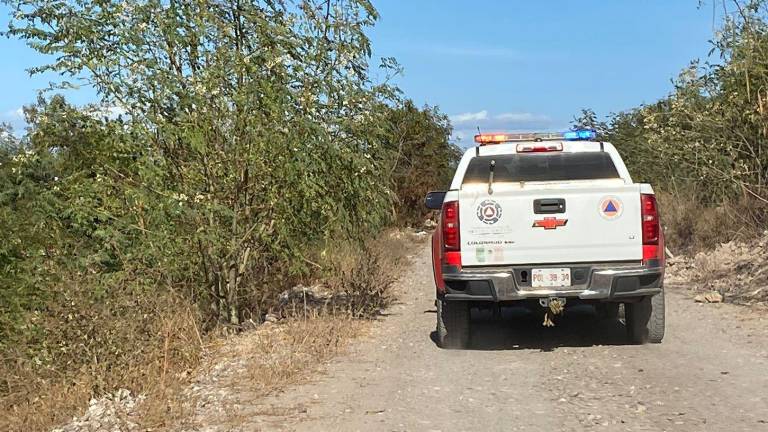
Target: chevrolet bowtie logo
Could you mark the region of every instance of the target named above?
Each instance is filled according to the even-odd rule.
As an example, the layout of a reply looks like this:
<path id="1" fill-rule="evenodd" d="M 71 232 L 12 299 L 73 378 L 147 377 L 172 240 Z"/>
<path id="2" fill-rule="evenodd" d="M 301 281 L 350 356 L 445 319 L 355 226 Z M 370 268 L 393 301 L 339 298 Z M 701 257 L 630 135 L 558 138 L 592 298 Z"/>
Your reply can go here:
<path id="1" fill-rule="evenodd" d="M 533 223 L 533 227 L 543 228 L 546 230 L 553 230 L 566 225 L 568 220 L 569 219 L 558 219 L 554 217 L 546 217 L 541 220 L 535 220 Z"/>

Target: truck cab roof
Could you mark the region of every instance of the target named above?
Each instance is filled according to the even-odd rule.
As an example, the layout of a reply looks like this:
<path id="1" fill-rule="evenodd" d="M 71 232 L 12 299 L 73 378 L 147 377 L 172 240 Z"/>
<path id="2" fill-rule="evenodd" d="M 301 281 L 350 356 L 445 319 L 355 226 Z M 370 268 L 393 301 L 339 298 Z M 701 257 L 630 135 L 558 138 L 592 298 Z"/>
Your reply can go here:
<path id="1" fill-rule="evenodd" d="M 609 156 L 615 167 L 619 177 L 627 184 L 632 184 L 632 179 L 627 168 L 615 147 L 610 142 L 584 141 L 550 140 L 544 141 L 523 140 L 519 141 L 480 145 L 466 150 L 458 165 L 450 186 L 450 190 L 456 190 L 461 189 L 467 169 L 474 158 L 491 156 L 514 155 L 519 154 L 534 158 L 544 155 L 559 154 L 603 152 Z M 519 151 L 534 146 L 545 146 L 555 144 L 561 150 L 545 151 Z"/>

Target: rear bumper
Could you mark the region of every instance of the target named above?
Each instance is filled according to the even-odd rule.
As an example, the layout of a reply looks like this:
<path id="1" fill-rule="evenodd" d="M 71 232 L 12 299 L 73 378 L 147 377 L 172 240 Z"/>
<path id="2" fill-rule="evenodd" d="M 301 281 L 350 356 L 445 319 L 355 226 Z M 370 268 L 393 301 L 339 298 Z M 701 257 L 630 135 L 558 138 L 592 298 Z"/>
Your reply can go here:
<path id="1" fill-rule="evenodd" d="M 649 267 L 636 263 L 609 263 L 589 264 L 580 263 L 574 264 L 541 265 L 534 268 L 553 268 L 568 267 L 572 269 L 573 286 L 546 288 L 532 288 L 530 282 L 531 266 L 519 266 L 500 268 L 465 268 L 461 271 L 442 273 L 446 288 L 443 298 L 447 300 L 461 300 L 499 302 L 552 297 L 567 297 L 585 300 L 619 301 L 656 294 L 663 289 L 664 267 Z"/>

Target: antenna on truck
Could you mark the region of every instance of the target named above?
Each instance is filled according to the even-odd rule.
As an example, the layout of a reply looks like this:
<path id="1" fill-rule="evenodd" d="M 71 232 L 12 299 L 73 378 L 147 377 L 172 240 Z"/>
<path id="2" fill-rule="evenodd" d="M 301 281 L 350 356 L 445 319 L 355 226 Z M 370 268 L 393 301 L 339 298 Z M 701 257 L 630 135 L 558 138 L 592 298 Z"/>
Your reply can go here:
<path id="1" fill-rule="evenodd" d="M 480 145 L 479 142 L 476 146 L 476 157 L 480 156 L 479 155 L 479 151 Z M 477 127 L 478 135 L 482 135 L 479 125 Z"/>

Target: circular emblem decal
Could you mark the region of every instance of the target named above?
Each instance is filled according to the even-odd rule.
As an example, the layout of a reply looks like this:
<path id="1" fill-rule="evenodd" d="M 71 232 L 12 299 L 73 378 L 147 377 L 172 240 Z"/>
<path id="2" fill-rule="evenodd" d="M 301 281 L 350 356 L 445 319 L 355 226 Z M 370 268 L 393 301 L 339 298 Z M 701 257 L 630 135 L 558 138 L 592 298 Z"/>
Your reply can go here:
<path id="1" fill-rule="evenodd" d="M 603 218 L 610 220 L 616 219 L 620 217 L 623 211 L 623 205 L 622 201 L 618 198 L 613 196 L 608 196 L 600 200 L 599 206 L 598 210 Z"/>
<path id="2" fill-rule="evenodd" d="M 477 215 L 480 221 L 486 224 L 494 224 L 499 221 L 502 215 L 502 209 L 500 205 L 493 200 L 488 199 L 481 202 L 477 209 Z"/>

